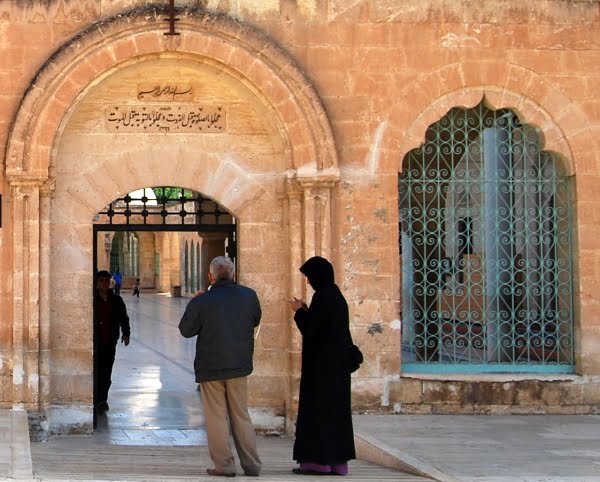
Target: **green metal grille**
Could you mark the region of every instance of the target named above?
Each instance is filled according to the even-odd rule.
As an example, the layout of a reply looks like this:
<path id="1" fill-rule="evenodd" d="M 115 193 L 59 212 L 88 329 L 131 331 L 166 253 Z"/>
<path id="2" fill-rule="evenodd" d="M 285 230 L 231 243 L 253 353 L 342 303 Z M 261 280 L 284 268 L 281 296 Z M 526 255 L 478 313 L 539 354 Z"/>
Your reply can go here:
<path id="1" fill-rule="evenodd" d="M 427 130 L 424 144 L 405 155 L 399 181 L 400 243 L 402 267 L 403 311 L 402 367 L 405 372 L 474 371 L 503 372 L 573 372 L 573 305 L 571 181 L 558 157 L 541 150 L 541 136 L 532 126 L 521 123 L 517 115 L 509 109 L 491 110 L 483 101 L 472 109 L 455 108 Z"/>

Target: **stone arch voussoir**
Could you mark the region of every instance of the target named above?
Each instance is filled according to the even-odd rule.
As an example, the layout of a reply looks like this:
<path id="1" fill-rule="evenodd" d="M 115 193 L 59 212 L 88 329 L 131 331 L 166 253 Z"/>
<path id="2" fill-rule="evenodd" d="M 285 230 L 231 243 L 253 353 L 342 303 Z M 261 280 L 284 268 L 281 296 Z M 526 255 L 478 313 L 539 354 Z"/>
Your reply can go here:
<path id="1" fill-rule="evenodd" d="M 120 66 L 153 56 L 174 55 L 201 57 L 218 63 L 235 75 L 268 104 L 277 120 L 286 153 L 288 168 L 306 175 L 317 175 L 321 172 L 336 173 L 338 169 L 337 155 L 330 124 L 317 92 L 291 58 L 259 32 L 225 17 L 212 15 L 198 9 L 189 9 L 179 12 L 180 21 L 177 25 L 180 36 L 165 36 L 164 8 L 146 7 L 94 24 L 55 53 L 38 72 L 22 100 L 10 133 L 7 148 L 6 174 L 10 178 L 46 179 L 64 121 L 69 111 L 85 93 L 87 89 L 99 82 Z"/>
<path id="2" fill-rule="evenodd" d="M 573 152 L 584 148 L 578 145 L 583 137 L 593 140 L 593 136 L 581 136 L 591 125 L 584 112 L 570 99 L 540 75 L 524 67 L 513 64 L 498 65 L 493 62 L 482 62 L 475 65 L 470 63 L 452 64 L 423 75 L 405 87 L 398 97 L 412 100 L 412 112 L 408 114 L 401 102 L 391 113 L 387 142 L 390 148 L 398 152 L 398 171 L 402 171 L 402 159 L 407 152 L 423 143 L 426 129 L 441 118 L 453 107 L 472 107 L 478 104 L 484 96 L 492 108 L 510 108 L 519 114 L 523 121 L 540 129 L 544 139 L 544 150 L 556 152 L 564 159 L 568 173 L 572 175 L 576 170 Z M 404 133 L 403 138 L 391 139 L 398 133 Z M 414 112 L 420 113 L 416 118 Z"/>
<path id="3" fill-rule="evenodd" d="M 121 175 L 117 159 L 88 172 L 86 176 L 67 186 L 55 194 L 63 199 L 68 199 L 73 201 L 61 203 L 68 212 L 62 213 L 70 222 L 88 224 L 93 217 L 117 198 L 135 190 L 163 185 L 170 185 L 190 189 L 212 198 L 236 217 L 240 217 L 245 210 L 252 209 L 255 200 L 268 198 L 271 194 L 248 172 L 241 166 L 229 160 L 222 161 L 213 172 L 205 170 L 191 170 L 182 176 L 180 172 L 173 172 L 172 177 L 157 176 L 158 169 L 146 169 L 142 172 L 137 172 L 125 179 Z"/>

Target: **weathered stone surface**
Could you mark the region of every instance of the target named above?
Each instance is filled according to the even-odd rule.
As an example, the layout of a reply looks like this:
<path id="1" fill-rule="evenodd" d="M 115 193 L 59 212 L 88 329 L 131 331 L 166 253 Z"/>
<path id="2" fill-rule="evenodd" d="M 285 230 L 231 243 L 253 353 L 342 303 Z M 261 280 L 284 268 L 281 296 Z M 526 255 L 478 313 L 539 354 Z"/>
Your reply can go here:
<path id="1" fill-rule="evenodd" d="M 421 380 L 406 378 L 400 378 L 398 382 L 391 384 L 390 395 L 390 400 L 403 406 L 407 404 L 419 404 L 423 403 L 423 383 Z"/>
<path id="2" fill-rule="evenodd" d="M 1 205 L 0 250 L 0 404 L 72 403 L 90 399 L 92 224 L 95 215 L 116 198 L 141 187 L 176 184 L 209 195 L 237 217 L 239 280 L 257 289 L 264 310 L 250 398 L 257 407 L 281 407 L 296 396 L 300 341 L 287 301 L 294 295 L 310 299 L 311 291 L 297 270 L 302 261 L 315 253 L 330 257 L 336 267 L 336 281 L 349 301 L 353 337 L 365 354 L 365 364 L 353 377 L 354 406 L 360 410 L 389 410 L 407 413 L 595 413 L 600 403 L 597 377 L 600 373 L 599 247 L 600 107 L 597 97 L 600 56 L 600 12 L 597 1 L 468 1 L 268 0 L 178 0 L 179 38 L 164 38 L 166 5 L 151 5 L 141 0 L 29 0 L 22 2 L 0 1 L 0 84 Z M 556 153 L 576 180 L 573 206 L 577 222 L 573 239 L 576 337 L 576 380 L 496 380 L 473 374 L 470 380 L 401 379 L 401 269 L 398 248 L 398 176 L 406 153 L 422 144 L 428 127 L 455 106 L 475 106 L 484 96 L 496 108 L 510 108 L 539 131 L 547 149 Z M 225 131 L 220 133 L 116 132 L 107 127 L 109 110 L 166 107 L 219 106 L 226 111 Z M 168 291 L 182 282 L 183 254 L 222 247 L 193 233 L 157 234 L 140 234 L 142 285 Z M 148 83 L 152 86 L 192 86 L 189 97 L 140 101 L 138 95 Z M 183 289 L 190 296 L 206 275 L 205 265 L 188 274 L 195 281 Z M 98 239 L 98 267 L 109 267 L 109 256 Z M 154 274 L 155 253 L 160 253 L 164 269 Z"/>
<path id="3" fill-rule="evenodd" d="M 390 383 L 390 406 L 397 406 L 401 413 L 449 413 L 530 414 L 541 413 L 564 414 L 583 413 L 592 414 L 598 411 L 596 403 L 600 382 L 597 378 L 589 379 L 577 377 L 573 380 L 545 379 L 541 377 L 537 379 L 507 380 L 497 381 L 457 380 L 446 381 L 440 380 L 420 380 L 416 378 L 401 378 Z"/>

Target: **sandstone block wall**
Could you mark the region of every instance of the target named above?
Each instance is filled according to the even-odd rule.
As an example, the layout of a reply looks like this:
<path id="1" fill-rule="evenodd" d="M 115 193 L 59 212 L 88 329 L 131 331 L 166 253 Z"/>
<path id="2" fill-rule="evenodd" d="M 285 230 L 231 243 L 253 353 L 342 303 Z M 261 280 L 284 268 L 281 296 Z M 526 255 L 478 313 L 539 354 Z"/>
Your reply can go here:
<path id="1" fill-rule="evenodd" d="M 595 377 L 600 375 L 600 300 L 599 153 L 600 8 L 596 0 L 485 1 L 303 0 L 177 0 L 180 36 L 167 38 L 166 3 L 129 0 L 0 0 L 0 80 L 0 121 L 2 221 L 0 240 L 0 406 L 22 405 L 34 409 L 51 405 L 88 404 L 90 399 L 90 333 L 76 339 L 67 334 L 82 331 L 76 320 L 90 315 L 89 305 L 77 303 L 88 291 L 61 293 L 65 305 L 57 306 L 57 288 L 68 269 L 76 287 L 89 278 L 92 214 L 123 193 L 155 184 L 181 185 L 212 196 L 239 217 L 240 280 L 259 288 L 265 301 L 265 322 L 257 350 L 258 366 L 252 386 L 253 404 L 281 413 L 295 407 L 300 345 L 285 301 L 292 295 L 306 295 L 296 268 L 302 260 L 317 252 L 333 259 L 338 282 L 350 303 L 354 338 L 366 354 L 366 363 L 355 375 L 353 386 L 356 409 L 464 413 L 488 407 L 511 407 L 515 410 L 593 411 L 598 402 Z M 452 381 L 401 377 L 401 278 L 398 245 L 398 176 L 405 153 L 423 143 L 425 130 L 454 106 L 476 106 L 484 96 L 494 108 L 509 107 L 541 131 L 546 149 L 562 157 L 575 179 L 576 343 L 576 378 L 500 381 L 491 375 Z M 107 107 L 138 105 L 137 96 L 148 78 L 159 84 L 179 83 L 194 86 L 193 102 L 227 106 L 229 131 L 223 136 L 152 133 L 115 134 L 107 126 Z M 160 273 L 159 287 L 171 284 L 174 274 Z M 163 249 L 174 254 L 165 235 Z"/>

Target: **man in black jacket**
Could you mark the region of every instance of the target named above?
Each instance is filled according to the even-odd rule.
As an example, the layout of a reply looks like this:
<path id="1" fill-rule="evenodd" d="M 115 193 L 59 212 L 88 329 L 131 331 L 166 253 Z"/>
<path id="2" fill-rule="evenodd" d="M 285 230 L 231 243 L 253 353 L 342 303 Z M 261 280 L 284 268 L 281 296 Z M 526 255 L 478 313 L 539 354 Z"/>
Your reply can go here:
<path id="1" fill-rule="evenodd" d="M 247 409 L 247 376 L 253 371 L 254 329 L 258 326 L 261 316 L 261 307 L 255 291 L 247 287 L 234 283 L 234 265 L 230 258 L 221 256 L 211 260 L 209 273 L 210 289 L 192 299 L 187 306 L 179 325 L 180 332 L 186 339 L 197 335 L 195 365 L 196 382 L 200 383 L 200 389 L 204 406 L 209 452 L 215 467 L 207 469 L 209 475 L 235 477 L 235 463 L 229 440 L 229 422 L 240 462 L 246 476 L 259 476 L 262 463 L 257 453 L 255 431 Z"/>
<path id="2" fill-rule="evenodd" d="M 130 328 L 129 319 L 124 301 L 110 289 L 111 274 L 107 271 L 99 271 L 97 275 L 96 288 L 94 299 L 94 370 L 95 374 L 94 399 L 94 405 L 98 413 L 103 413 L 109 409 L 107 401 L 109 389 L 111 385 L 111 378 L 116 352 L 116 346 L 122 331 L 121 342 L 128 347 L 130 339 Z"/>

